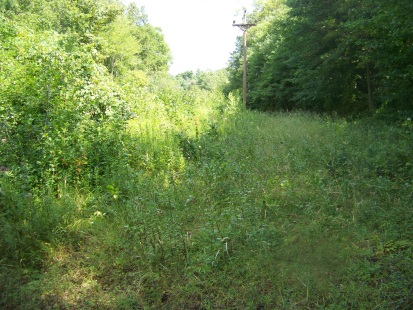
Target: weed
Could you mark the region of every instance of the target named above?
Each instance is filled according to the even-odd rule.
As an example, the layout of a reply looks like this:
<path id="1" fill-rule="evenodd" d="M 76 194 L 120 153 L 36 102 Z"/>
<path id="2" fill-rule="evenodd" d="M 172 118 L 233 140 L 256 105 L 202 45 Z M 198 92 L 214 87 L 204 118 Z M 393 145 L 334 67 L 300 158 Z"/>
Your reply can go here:
<path id="1" fill-rule="evenodd" d="M 244 111 L 235 113 L 231 109 L 218 124 L 213 118 L 196 129 L 176 130 L 175 125 L 162 127 L 130 123 L 131 132 L 125 138 L 127 154 L 106 167 L 105 178 L 100 177 L 94 189 L 67 187 L 57 198 L 54 193 L 28 196 L 13 189 L 18 179 L 1 174 L 1 219 L 2 224 L 1 263 L 1 306 L 5 308 L 117 308 L 121 309 L 242 308 L 248 309 L 351 308 L 409 308 L 412 304 L 412 190 L 411 143 L 409 134 L 403 129 L 387 125 L 335 120 L 302 113 L 270 115 Z"/>

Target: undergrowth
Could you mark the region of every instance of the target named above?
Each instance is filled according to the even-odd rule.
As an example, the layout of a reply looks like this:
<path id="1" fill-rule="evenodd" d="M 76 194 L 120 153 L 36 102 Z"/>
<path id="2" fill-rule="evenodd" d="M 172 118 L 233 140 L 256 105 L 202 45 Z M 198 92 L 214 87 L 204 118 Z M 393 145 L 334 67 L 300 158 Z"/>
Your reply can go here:
<path id="1" fill-rule="evenodd" d="M 17 177 L 10 171 L 1 172 L 0 220 L 1 238 L 0 276 L 1 308 L 6 309 L 163 309 L 295 309 L 312 308 L 335 309 L 407 309 L 413 307 L 413 208 L 413 172 L 411 131 L 404 127 L 389 126 L 376 120 L 347 121 L 300 113 L 265 114 L 243 111 L 227 106 L 216 112 L 188 116 L 179 123 L 169 122 L 160 123 L 130 122 L 123 142 L 125 155 L 113 159 L 106 171 L 93 186 L 61 185 L 58 196 L 53 189 L 38 194 L 18 189 Z"/>

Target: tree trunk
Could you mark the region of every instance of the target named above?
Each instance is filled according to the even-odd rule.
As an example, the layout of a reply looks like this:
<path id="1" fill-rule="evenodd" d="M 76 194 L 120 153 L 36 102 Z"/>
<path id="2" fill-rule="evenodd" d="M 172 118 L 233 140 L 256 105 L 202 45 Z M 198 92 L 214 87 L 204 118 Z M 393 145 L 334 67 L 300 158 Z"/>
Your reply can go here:
<path id="1" fill-rule="evenodd" d="M 374 100 L 373 102 L 372 85 L 371 78 L 370 63 L 367 63 L 366 70 L 367 81 L 368 93 L 368 102 L 370 111 L 374 111 L 375 109 Z"/>

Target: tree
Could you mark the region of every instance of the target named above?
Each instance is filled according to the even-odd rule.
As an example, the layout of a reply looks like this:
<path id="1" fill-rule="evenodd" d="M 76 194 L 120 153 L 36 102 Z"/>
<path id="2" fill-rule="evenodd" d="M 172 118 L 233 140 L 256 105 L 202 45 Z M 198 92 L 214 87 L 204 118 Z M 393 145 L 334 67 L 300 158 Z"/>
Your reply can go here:
<path id="1" fill-rule="evenodd" d="M 288 0 L 284 1 L 268 0 L 257 5 L 254 15 L 259 25 L 250 31 L 251 36 L 248 60 L 249 101 L 252 108 L 267 109 L 306 109 L 316 111 L 332 111 L 344 114 L 357 114 L 368 110 L 373 111 L 386 109 L 391 110 L 412 110 L 412 69 L 411 62 L 413 50 L 412 46 L 413 28 L 410 16 L 413 12 L 413 3 L 407 0 L 395 1 L 351 0 L 347 1 L 329 0 Z M 240 63 L 238 54 L 240 48 L 238 43 L 230 63 L 230 86 L 233 90 L 239 81 Z"/>
<path id="2" fill-rule="evenodd" d="M 139 8 L 133 3 L 127 7 L 126 14 L 134 26 L 132 30 L 132 34 L 136 39 L 138 41 L 141 48 L 137 53 L 137 55 L 141 61 L 140 64 L 139 69 L 149 72 L 162 71 L 167 71 L 172 58 L 170 50 L 164 39 L 161 29 L 153 26 L 149 24 L 147 15 L 145 12 L 144 7 Z"/>
<path id="3" fill-rule="evenodd" d="M 139 53 L 142 47 L 136 38 L 133 33 L 133 25 L 128 19 L 123 16 L 119 16 L 114 22 L 110 24 L 99 34 L 100 40 L 99 48 L 100 52 L 104 58 L 104 63 L 111 74 L 115 77 L 119 77 L 125 75 L 127 71 L 132 71 L 141 67 L 142 60 L 139 56 Z"/>
<path id="4" fill-rule="evenodd" d="M 174 77 L 179 83 L 184 90 L 188 90 L 193 88 L 197 88 L 213 92 L 216 91 L 222 91 L 228 82 L 228 73 L 226 69 L 220 69 L 222 70 L 210 71 L 204 71 L 198 70 L 195 72 L 191 71 L 187 71 L 179 74 Z"/>
<path id="5" fill-rule="evenodd" d="M 160 32 L 148 24 L 144 13 L 140 22 L 132 21 L 124 6 L 113 0 L 32 0 L 10 0 L 0 7 L 0 108 L 1 166 L 9 167 L 19 175 L 23 191 L 46 186 L 55 191 L 63 179 L 68 184 L 91 181 L 109 169 L 114 158 L 122 158 L 123 145 L 120 139 L 127 120 L 130 116 L 131 104 L 127 104 L 128 95 L 144 85 L 148 75 L 157 70 L 166 71 L 170 57 L 168 49 Z M 152 41 L 143 39 L 145 34 L 148 38 L 154 33 L 158 34 Z M 143 50 L 152 51 L 144 54 Z"/>

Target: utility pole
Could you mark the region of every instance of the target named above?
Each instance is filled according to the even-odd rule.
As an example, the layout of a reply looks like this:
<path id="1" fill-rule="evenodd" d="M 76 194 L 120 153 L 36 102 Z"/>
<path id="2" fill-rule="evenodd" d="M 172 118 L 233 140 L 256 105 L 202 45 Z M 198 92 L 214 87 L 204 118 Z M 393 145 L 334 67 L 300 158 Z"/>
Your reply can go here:
<path id="1" fill-rule="evenodd" d="M 247 30 L 252 27 L 256 25 L 256 23 L 247 23 L 246 16 L 246 10 L 244 10 L 243 23 L 241 24 L 236 24 L 234 19 L 233 26 L 239 27 L 243 32 L 243 100 L 244 106 L 246 109 L 247 105 Z"/>

